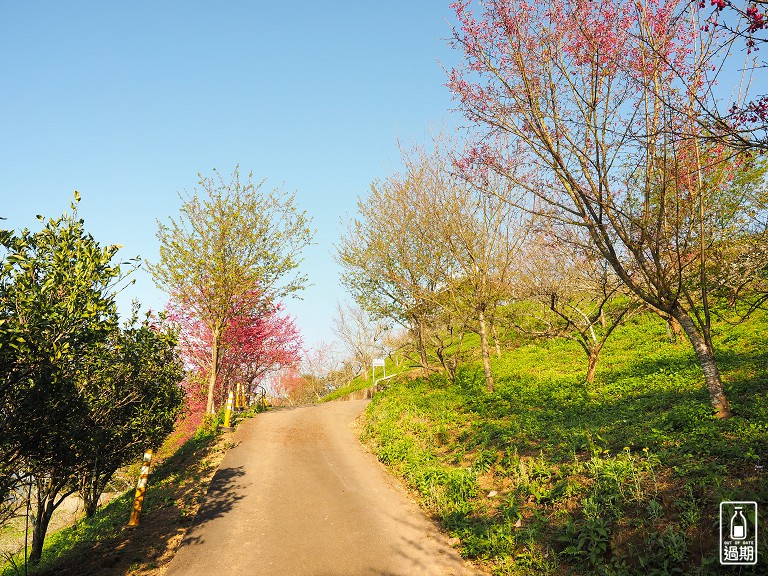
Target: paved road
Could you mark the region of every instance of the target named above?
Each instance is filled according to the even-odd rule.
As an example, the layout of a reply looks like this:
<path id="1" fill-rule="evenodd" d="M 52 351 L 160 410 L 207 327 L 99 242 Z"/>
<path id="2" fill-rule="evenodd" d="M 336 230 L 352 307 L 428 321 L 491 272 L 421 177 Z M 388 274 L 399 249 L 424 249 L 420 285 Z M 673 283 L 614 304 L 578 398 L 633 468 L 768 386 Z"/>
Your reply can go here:
<path id="1" fill-rule="evenodd" d="M 350 426 L 368 401 L 352 401 L 270 411 L 240 424 L 235 434 L 236 446 L 227 453 L 211 484 L 206 501 L 165 576 L 207 576 L 213 574 L 284 576 L 463 576 L 478 574 L 465 564 L 431 522 L 357 440 Z"/>

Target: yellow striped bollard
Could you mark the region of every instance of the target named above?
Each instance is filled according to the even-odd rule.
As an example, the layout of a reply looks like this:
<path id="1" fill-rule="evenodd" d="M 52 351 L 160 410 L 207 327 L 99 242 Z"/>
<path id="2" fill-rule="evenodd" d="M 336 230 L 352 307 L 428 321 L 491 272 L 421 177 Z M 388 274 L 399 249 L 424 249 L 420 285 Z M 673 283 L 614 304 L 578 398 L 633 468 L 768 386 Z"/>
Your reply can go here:
<path id="1" fill-rule="evenodd" d="M 128 526 L 138 526 L 140 522 L 140 517 L 146 490 L 147 482 L 153 451 L 150 449 L 145 452 L 135 495 L 134 502 Z"/>
<path id="2" fill-rule="evenodd" d="M 231 416 L 233 405 L 234 395 L 232 391 L 229 391 L 225 412 L 223 428 L 225 430 L 232 430 L 230 424 Z"/>

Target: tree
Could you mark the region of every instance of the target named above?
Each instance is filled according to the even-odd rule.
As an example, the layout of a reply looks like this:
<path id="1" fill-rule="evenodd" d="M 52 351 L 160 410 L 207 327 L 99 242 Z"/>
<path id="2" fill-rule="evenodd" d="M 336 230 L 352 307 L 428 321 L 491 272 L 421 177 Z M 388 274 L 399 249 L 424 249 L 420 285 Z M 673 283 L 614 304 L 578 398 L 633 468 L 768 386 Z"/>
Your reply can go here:
<path id="1" fill-rule="evenodd" d="M 370 371 L 373 358 L 383 353 L 383 341 L 389 330 L 387 323 L 381 320 L 375 321 L 360 307 L 348 304 L 337 303 L 337 314 L 333 321 L 333 331 L 340 340 L 354 364 L 356 374 L 364 374 Z"/>
<path id="2" fill-rule="evenodd" d="M 461 26 L 454 31 L 454 44 L 465 56 L 464 64 L 451 72 L 450 85 L 466 115 L 485 130 L 484 145 L 476 146 L 463 164 L 466 169 L 472 164 L 506 175 L 544 205 L 548 216 L 584 229 L 596 249 L 631 292 L 654 309 L 677 320 L 692 343 L 714 408 L 719 417 L 729 417 L 730 409 L 715 358 L 710 332 L 706 248 L 716 240 L 708 223 L 718 215 L 710 199 L 725 184 L 714 177 L 721 162 L 731 154 L 725 149 L 703 145 L 695 115 L 697 98 L 708 93 L 702 70 L 709 64 L 705 46 L 694 20 L 679 17 L 679 3 L 632 3 L 621 1 L 567 3 L 557 0 L 542 4 L 498 0 L 487 3 L 481 17 L 476 17 L 465 1 L 454 4 Z"/>
<path id="3" fill-rule="evenodd" d="M 717 228 L 716 239 L 708 249 L 707 276 L 712 286 L 712 294 L 724 300 L 731 309 L 735 309 L 740 318 L 746 318 L 756 309 L 764 306 L 768 299 L 768 183 L 766 179 L 767 162 L 761 156 L 749 160 L 737 170 L 728 190 L 712 202 L 719 207 L 717 218 L 710 225 Z"/>
<path id="4" fill-rule="evenodd" d="M 562 336 L 576 341 L 584 351 L 587 357 L 586 383 L 593 383 L 600 353 L 611 334 L 630 315 L 640 308 L 636 299 L 627 294 L 621 282 L 604 259 L 582 246 L 573 238 L 568 242 L 563 242 L 551 231 L 538 234 L 536 241 L 529 244 L 516 288 L 516 296 L 521 300 L 527 300 L 518 314 L 522 319 L 518 326 L 522 331 L 538 335 L 550 336 Z M 531 303 L 539 305 L 531 309 Z"/>
<path id="5" fill-rule="evenodd" d="M 230 180 L 226 181 L 214 170 L 214 178 L 200 177 L 199 188 L 182 198 L 179 220 L 171 218 L 168 224 L 158 223 L 157 237 L 160 242 L 160 261 L 147 266 L 158 286 L 167 291 L 178 304 L 185 307 L 205 324 L 211 335 L 206 413 L 214 413 L 214 394 L 219 371 L 222 334 L 239 310 L 238 303 L 246 294 L 256 292 L 263 298 L 264 305 L 301 290 L 307 279 L 296 273 L 301 250 L 311 242 L 313 235 L 308 217 L 296 207 L 294 196 L 277 189 L 268 192 L 262 189 L 264 182 L 254 183 L 251 174 L 241 183 L 239 169 L 235 168 Z"/>
<path id="6" fill-rule="evenodd" d="M 763 93 L 764 85 L 758 74 L 766 65 L 766 61 L 758 59 L 760 47 L 764 47 L 768 41 L 768 0 L 754 0 L 737 4 L 729 0 L 711 0 L 707 2 L 698 0 L 690 4 L 689 9 L 697 24 L 706 32 L 712 31 L 717 48 L 711 51 L 715 56 L 710 79 L 715 80 L 725 71 L 740 70 L 741 76 L 737 83 L 729 79 L 726 85 L 739 86 L 738 92 L 731 95 L 727 110 L 723 110 L 712 99 L 699 99 L 698 118 L 708 137 L 733 148 L 751 151 L 768 151 L 768 94 Z M 738 66 L 729 61 L 740 48 L 744 53 L 744 65 Z"/>
<path id="7" fill-rule="evenodd" d="M 221 372 L 223 379 L 233 383 L 237 381 L 254 388 L 267 374 L 284 368 L 297 366 L 301 360 L 302 350 L 302 339 L 293 319 L 282 313 L 283 309 L 281 304 L 272 304 L 265 310 L 252 310 L 250 314 L 240 314 L 235 317 L 225 331 L 223 342 L 225 351 L 222 359 Z"/>
<path id="8" fill-rule="evenodd" d="M 438 288 L 431 297 L 435 305 L 442 307 L 452 318 L 461 318 L 463 326 L 470 327 L 480 336 L 482 361 L 488 391 L 493 391 L 494 385 L 490 362 L 490 341 L 497 305 L 509 299 L 514 274 L 520 264 L 520 256 L 531 222 L 516 206 L 516 189 L 509 181 L 492 174 L 487 175 L 482 189 L 456 174 L 451 154 L 442 149 L 442 142 L 436 138 L 434 150 L 430 152 L 417 148 L 405 157 L 406 171 L 422 175 L 422 191 L 426 201 L 413 207 L 425 214 L 419 221 L 429 223 L 421 233 L 427 240 L 426 244 L 434 249 L 441 245 L 446 255 L 443 267 L 429 269 L 434 283 Z"/>
<path id="9" fill-rule="evenodd" d="M 391 318 L 408 329 L 413 336 L 422 367 L 429 367 L 428 347 L 434 352 L 443 367 L 454 376 L 465 331 L 469 329 L 479 333 L 487 389 L 494 390 L 490 364 L 490 338 L 494 330 L 494 315 L 498 304 L 508 298 L 512 276 L 530 219 L 514 206 L 511 199 L 515 192 L 506 179 L 490 177 L 483 190 L 456 173 L 449 142 L 437 135 L 433 150 L 416 147 L 409 151 L 402 150 L 403 171 L 372 187 L 370 196 L 358 204 L 360 215 L 352 224 L 339 250 L 339 261 L 345 269 L 343 280 L 359 304 L 375 318 Z M 453 360 L 446 355 L 449 348 L 455 352 Z"/>
<path id="10" fill-rule="evenodd" d="M 422 208 L 428 201 L 423 180 L 425 174 L 409 171 L 403 174 L 395 174 L 383 181 L 372 183 L 370 195 L 358 200 L 358 216 L 351 221 L 338 247 L 337 260 L 342 267 L 342 282 L 359 306 L 371 315 L 373 320 L 389 319 L 404 327 L 412 334 L 421 366 L 428 369 L 427 345 L 430 335 L 430 317 L 435 308 L 433 295 L 437 288 L 435 281 L 439 270 L 447 263 L 444 247 L 431 245 L 423 233 L 430 225 Z"/>
<path id="11" fill-rule="evenodd" d="M 282 314 L 282 307 L 278 304 L 264 304 L 260 295 L 251 292 L 239 300 L 237 311 L 230 314 L 230 319 L 224 329 L 219 344 L 219 367 L 214 393 L 214 400 L 220 402 L 226 397 L 228 389 L 225 383 L 240 382 L 251 387 L 256 386 L 265 375 L 284 367 L 297 365 L 301 357 L 301 339 L 298 329 L 291 318 Z M 212 343 L 212 334 L 207 324 L 199 318 L 190 310 L 171 301 L 168 306 L 168 319 L 179 331 L 180 342 L 179 346 L 180 354 L 187 368 L 185 387 L 189 407 L 196 412 L 202 400 L 204 406 L 210 372 L 209 353 Z"/>
<path id="12" fill-rule="evenodd" d="M 183 391 L 179 385 L 183 378 L 183 367 L 176 353 L 176 333 L 149 316 L 142 322 L 138 323 L 138 309 L 123 329 L 114 329 L 105 340 L 93 347 L 81 361 L 76 381 L 79 395 L 84 401 L 84 427 L 87 431 L 88 449 L 82 454 L 74 484 L 84 501 L 86 516 L 92 516 L 96 511 L 101 494 L 118 469 L 134 460 L 149 448 L 156 449 L 173 429 L 183 407 Z"/>
<path id="13" fill-rule="evenodd" d="M 117 318 L 113 287 L 122 277 L 119 265 L 111 262 L 119 246 L 102 247 L 85 231 L 83 220 L 77 218 L 78 193 L 70 214 L 46 221 L 41 232 L 33 233 L 26 229 L 19 234 L 6 230 L 0 231 L 0 242 L 5 252 L 0 273 L 0 353 L 5 369 L 0 376 L 0 446 L 5 488 L 9 477 L 24 469 L 35 479 L 35 519 L 30 561 L 35 562 L 40 556 L 48 524 L 55 509 L 73 489 L 69 482 L 84 464 L 83 455 L 90 449 L 85 402 L 76 385 L 82 359 L 115 329 Z"/>
<path id="14" fill-rule="evenodd" d="M 334 344 L 324 341 L 319 341 L 313 346 L 304 350 L 300 367 L 300 371 L 304 378 L 310 382 L 313 388 L 313 392 L 318 400 L 326 393 L 347 382 L 339 382 L 337 376 L 342 365 L 341 356 Z"/>
<path id="15" fill-rule="evenodd" d="M 275 393 L 279 396 L 286 399 L 289 405 L 305 404 L 317 399 L 316 389 L 312 380 L 303 375 L 296 369 L 292 367 L 288 367 L 277 372 L 272 382 L 272 387 Z"/>

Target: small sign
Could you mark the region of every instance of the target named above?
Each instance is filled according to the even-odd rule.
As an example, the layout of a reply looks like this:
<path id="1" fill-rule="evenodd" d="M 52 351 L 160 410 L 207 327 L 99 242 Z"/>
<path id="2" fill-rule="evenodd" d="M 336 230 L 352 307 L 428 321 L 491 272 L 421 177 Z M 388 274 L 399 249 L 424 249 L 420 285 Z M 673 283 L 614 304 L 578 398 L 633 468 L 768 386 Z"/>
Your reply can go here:
<path id="1" fill-rule="evenodd" d="M 725 501 L 720 503 L 720 565 L 757 565 L 758 519 L 757 503 L 753 501 Z"/>
<path id="2" fill-rule="evenodd" d="M 372 361 L 372 367 L 384 367 L 385 365 L 385 360 L 382 358 L 374 358 Z"/>

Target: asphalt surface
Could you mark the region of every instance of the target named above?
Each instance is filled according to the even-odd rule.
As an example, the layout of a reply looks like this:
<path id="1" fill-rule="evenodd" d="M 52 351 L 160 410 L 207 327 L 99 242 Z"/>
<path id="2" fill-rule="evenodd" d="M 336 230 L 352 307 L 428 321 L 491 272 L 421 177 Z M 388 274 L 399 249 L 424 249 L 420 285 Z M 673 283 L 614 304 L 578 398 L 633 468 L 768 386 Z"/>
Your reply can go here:
<path id="1" fill-rule="evenodd" d="M 273 410 L 241 423 L 235 434 L 235 446 L 227 453 L 211 484 L 205 503 L 166 572 L 166 576 L 206 576 L 214 574 L 284 576 L 465 576 L 479 574 L 463 562 L 444 536 L 377 461 L 358 442 L 351 425 L 369 401 L 363 400 Z"/>

